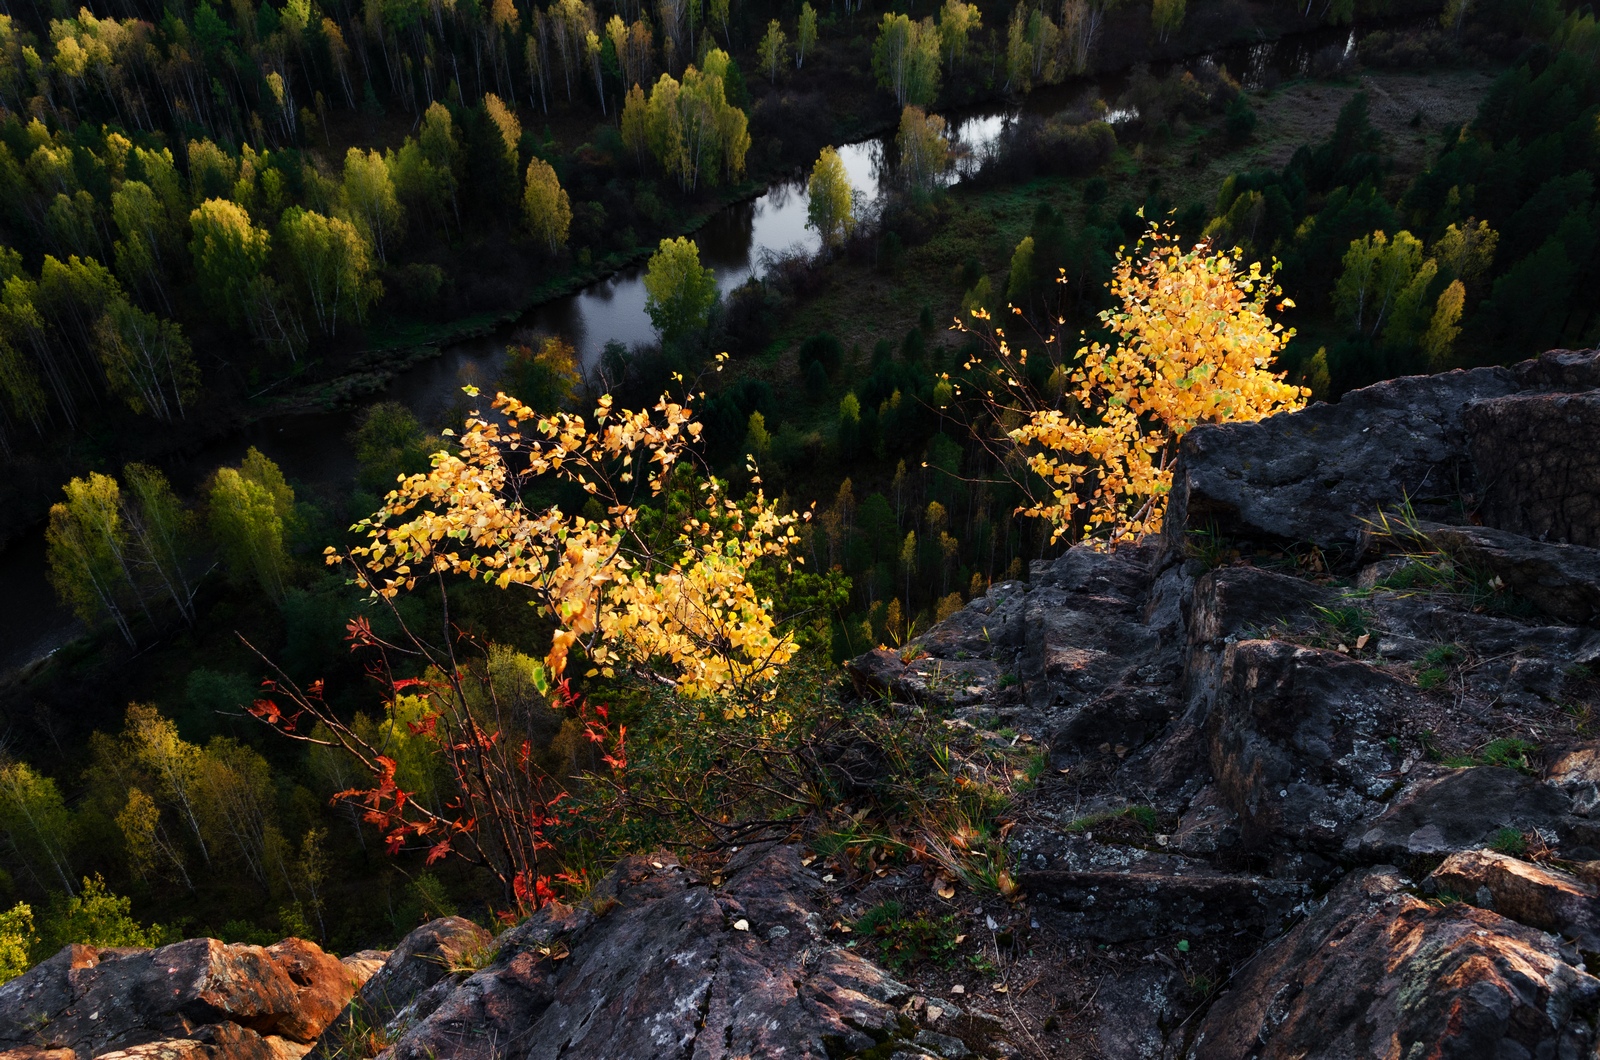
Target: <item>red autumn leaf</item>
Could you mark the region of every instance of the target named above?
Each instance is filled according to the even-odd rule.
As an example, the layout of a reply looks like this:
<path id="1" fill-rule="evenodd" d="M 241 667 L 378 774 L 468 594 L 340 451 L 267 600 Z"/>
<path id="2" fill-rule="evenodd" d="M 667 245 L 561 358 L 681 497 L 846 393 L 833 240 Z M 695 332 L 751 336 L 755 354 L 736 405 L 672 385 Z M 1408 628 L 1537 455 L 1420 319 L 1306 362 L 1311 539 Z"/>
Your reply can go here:
<path id="1" fill-rule="evenodd" d="M 449 839 L 445 839 L 431 847 L 424 863 L 430 865 L 451 853 L 451 844 Z"/>
<path id="2" fill-rule="evenodd" d="M 276 703 L 268 699 L 255 700 L 247 709 L 249 713 L 267 723 L 273 725 L 278 724 L 282 717 L 280 710 Z"/>
<path id="3" fill-rule="evenodd" d="M 346 639 L 351 642 L 353 652 L 359 647 L 374 643 L 376 638 L 372 634 L 369 622 L 364 616 L 358 616 L 347 623 L 347 634 Z"/>

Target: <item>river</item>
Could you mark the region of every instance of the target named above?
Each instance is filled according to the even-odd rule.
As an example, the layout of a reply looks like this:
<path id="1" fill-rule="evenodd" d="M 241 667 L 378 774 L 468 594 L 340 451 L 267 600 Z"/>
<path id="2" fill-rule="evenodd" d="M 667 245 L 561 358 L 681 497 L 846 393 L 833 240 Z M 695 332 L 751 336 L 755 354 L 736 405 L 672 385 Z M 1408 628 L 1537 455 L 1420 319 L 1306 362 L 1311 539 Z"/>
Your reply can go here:
<path id="1" fill-rule="evenodd" d="M 560 334 L 577 348 L 586 366 L 595 364 L 607 342 L 640 343 L 654 339 L 646 309 L 642 266 L 631 266 L 582 290 L 535 307 L 513 325 L 492 334 L 448 345 L 435 357 L 399 375 L 377 400 L 399 401 L 411 407 L 425 424 L 439 420 L 461 400 L 460 388 L 465 381 L 491 382 L 498 374 L 512 333 Z M 253 445 L 277 462 L 292 481 L 323 488 L 347 488 L 356 468 L 348 438 L 362 410 L 352 408 L 261 421 L 164 466 L 180 493 L 194 488 L 213 468 L 237 461 Z M 758 198 L 723 208 L 694 235 L 703 263 L 714 271 L 720 290 L 729 291 L 755 275 L 766 255 L 791 251 L 816 252 L 819 237 L 806 227 L 808 199 L 803 181 L 789 180 L 774 184 Z M 56 600 L 46 578 L 43 528 L 14 541 L 0 556 L 0 585 L 6 586 L 4 607 L 0 609 L 0 676 L 49 655 L 83 633 L 83 625 Z M 958 181 L 1021 113 L 1051 115 L 1092 92 L 1109 101 L 1120 96 L 1127 78 L 1117 75 L 1038 89 L 1019 106 L 994 106 L 945 115 L 959 160 L 951 178 Z M 1193 62 L 1223 63 L 1249 89 L 1259 88 L 1275 76 L 1285 81 L 1306 75 L 1317 52 L 1336 46 L 1353 53 L 1359 33 L 1352 29 L 1323 29 L 1277 40 L 1230 47 Z M 839 147 L 844 166 L 862 201 L 872 201 L 888 176 L 889 136 Z M 1113 111 L 1111 121 L 1126 120 L 1136 115 Z"/>

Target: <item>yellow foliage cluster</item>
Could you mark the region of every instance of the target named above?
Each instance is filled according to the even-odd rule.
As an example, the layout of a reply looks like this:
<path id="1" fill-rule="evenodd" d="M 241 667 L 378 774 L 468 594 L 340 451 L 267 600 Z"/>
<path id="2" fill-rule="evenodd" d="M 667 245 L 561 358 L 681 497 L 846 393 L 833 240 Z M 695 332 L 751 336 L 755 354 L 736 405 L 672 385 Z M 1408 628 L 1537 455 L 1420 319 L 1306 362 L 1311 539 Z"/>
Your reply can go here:
<path id="1" fill-rule="evenodd" d="M 1079 349 L 1076 366 L 1056 367 L 1049 390 L 1060 397 L 1053 401 L 1036 399 L 1024 382 L 1029 351 L 1011 348 L 1003 329 L 995 328 L 989 340 L 995 363 L 968 362 L 968 369 L 987 369 L 993 384 L 985 396 L 1007 437 L 1025 456 L 1027 467 L 1051 486 L 1052 497 L 1019 511 L 1052 521 L 1056 541 L 1080 527 L 1084 539 L 1108 548 L 1131 537 L 1160 531 L 1179 441 L 1198 423 L 1251 420 L 1302 407 L 1309 392 L 1272 371 L 1275 357 L 1294 333 L 1268 317 L 1268 302 L 1281 294 L 1269 271 L 1202 244 L 1186 250 L 1162 227 L 1154 225 L 1133 255 L 1121 252 L 1109 286 L 1120 307 L 1099 314 L 1114 343 L 1093 342 Z M 970 315 L 988 321 L 988 312 L 979 308 Z"/>
<path id="2" fill-rule="evenodd" d="M 770 600 L 761 599 L 746 576 L 763 559 L 789 564 L 799 515 L 778 512 L 759 490 L 743 504 L 723 497 L 713 477 L 699 482 L 698 514 L 685 514 L 668 547 L 653 546 L 638 531 L 640 485 L 657 497 L 702 430 L 690 407 L 662 398 L 651 411 L 615 410 L 610 395 L 601 396 L 591 418 L 564 412 L 545 415 L 502 393 L 493 403 L 505 426 L 472 414 L 454 451 L 435 454 L 431 471 L 403 478 L 377 514 L 355 526 L 368 540 L 351 552 L 376 592 L 391 597 L 429 574 L 451 573 L 527 589 L 557 623 L 545 664 L 559 679 L 574 648 L 610 677 L 618 665 L 666 665 L 680 691 L 693 696 L 733 692 L 763 695 L 775 674 L 799 650 L 793 638 L 777 631 Z M 577 484 L 605 507 L 602 519 L 528 506 L 521 497 L 533 481 L 547 474 Z M 341 559 L 329 549 L 330 564 Z"/>

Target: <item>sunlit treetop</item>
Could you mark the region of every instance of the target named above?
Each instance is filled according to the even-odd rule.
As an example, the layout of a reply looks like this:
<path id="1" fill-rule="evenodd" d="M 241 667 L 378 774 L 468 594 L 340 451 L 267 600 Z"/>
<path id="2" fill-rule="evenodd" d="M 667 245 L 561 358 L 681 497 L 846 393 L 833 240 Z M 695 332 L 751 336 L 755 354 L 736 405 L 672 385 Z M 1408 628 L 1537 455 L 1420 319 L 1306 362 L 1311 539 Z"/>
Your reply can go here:
<path id="1" fill-rule="evenodd" d="M 743 503 L 727 499 L 711 476 L 699 480 L 700 504 L 685 514 L 665 547 L 648 542 L 638 528 L 642 500 L 660 495 L 702 430 L 690 407 L 663 397 L 650 411 L 617 410 L 608 394 L 599 398 L 590 417 L 564 412 L 543 415 L 502 393 L 493 402 L 505 425 L 472 414 L 453 450 L 436 453 L 431 471 L 402 478 L 377 514 L 354 527 L 368 539 L 350 554 L 375 592 L 391 598 L 429 575 L 456 574 L 529 591 L 557 624 L 545 662 L 554 677 L 562 676 L 574 648 L 586 655 L 597 671 L 612 676 L 618 666 L 647 667 L 689 695 L 732 693 L 762 697 L 772 677 L 798 650 L 793 638 L 777 631 L 770 601 L 759 598 L 747 578 L 753 565 L 767 559 L 788 566 L 800 515 L 778 512 L 759 489 Z M 599 502 L 606 514 L 595 519 L 525 502 L 525 490 L 545 475 L 577 484 Z M 342 558 L 329 549 L 330 564 Z"/>
<path id="2" fill-rule="evenodd" d="M 1269 304 L 1282 295 L 1269 270 L 1202 243 L 1185 250 L 1170 232 L 1154 224 L 1132 254 L 1122 248 L 1109 287 L 1118 305 L 1098 315 L 1113 340 L 1081 346 L 1075 368 L 1058 364 L 1043 394 L 1028 384 L 1028 349 L 1012 346 L 1003 327 L 975 331 L 989 351 L 966 365 L 983 383 L 980 398 L 1016 454 L 1050 490 L 1050 496 L 1018 510 L 1053 523 L 1053 539 L 1073 536 L 1104 546 L 1160 530 L 1180 440 L 1198 424 L 1252 420 L 1302 407 L 1310 391 L 1288 383 L 1273 369 L 1276 357 L 1294 333 L 1269 317 Z M 981 307 L 968 314 L 981 325 L 994 324 Z M 1056 335 L 1041 336 L 1043 349 L 1060 348 Z M 1293 305 L 1281 298 L 1278 310 Z"/>

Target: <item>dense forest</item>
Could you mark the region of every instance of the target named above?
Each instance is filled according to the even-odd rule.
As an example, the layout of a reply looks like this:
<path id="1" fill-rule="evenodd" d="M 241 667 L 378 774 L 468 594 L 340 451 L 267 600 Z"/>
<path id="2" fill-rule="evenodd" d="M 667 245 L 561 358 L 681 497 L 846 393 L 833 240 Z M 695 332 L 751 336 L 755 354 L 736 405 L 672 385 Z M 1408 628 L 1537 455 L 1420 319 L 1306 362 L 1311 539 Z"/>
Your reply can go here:
<path id="1" fill-rule="evenodd" d="M 1096 0 L 893 9 L 730 0 L 603 4 L 460 0 L 106 0 L 76 9 L 57 0 L 0 14 L 0 527 L 16 538 L 45 523 L 49 581 L 89 630 L 71 646 L 0 681 L 0 977 L 76 939 L 126 945 L 194 933 L 269 942 L 292 932 L 355 951 L 445 912 L 508 919 L 558 890 L 579 891 L 617 855 L 664 842 L 738 843 L 742 818 L 785 819 L 868 861 L 905 847 L 798 773 L 774 779 L 743 758 L 809 762 L 823 733 L 882 724 L 829 692 L 837 664 L 879 644 L 898 645 L 1069 542 L 1148 530 L 1160 476 L 1107 412 L 1084 430 L 1100 462 L 1096 487 L 1018 452 L 1068 445 L 1047 409 L 1127 406 L 1112 380 L 1127 307 L 1153 301 L 1130 261 L 1163 239 L 1268 276 L 1238 279 L 1273 381 L 1241 375 L 1253 416 L 1405 374 L 1511 361 L 1600 338 L 1600 24 L 1551 0 L 1451 0 L 1444 10 L 1354 0 L 1266 5 Z M 436 422 L 393 400 L 364 405 L 347 443 L 358 473 L 337 486 L 299 481 L 259 448 L 179 489 L 163 463 L 245 423 L 361 395 L 340 381 L 411 363 L 419 347 L 484 325 L 640 261 L 654 339 L 585 362 L 570 337 L 512 328 L 504 366 Z M 801 173 L 816 250 L 774 255 L 749 282 L 723 293 L 689 234 L 721 207 Z M 1242 87 L 1239 71 L 1195 58 L 1253 34 L 1352 24 L 1380 27 L 1317 51 L 1301 75 Z M 1462 124 L 1394 114 L 1375 76 L 1492 77 Z M 934 814 L 986 851 L 1006 789 L 909 787 L 893 814 Z M 980 156 L 958 157 L 945 114 L 1031 96 L 1053 102 L 1024 107 Z M 540 809 L 520 842 L 494 846 L 468 807 L 500 790 Z M 836 146 L 884 133 L 886 174 L 874 198 L 854 189 Z M 1273 123 L 1296 84 L 1338 103 L 1313 138 Z M 1178 412 L 1150 405 L 1134 433 Z M 1019 754 L 1008 785 L 1043 767 Z"/>

